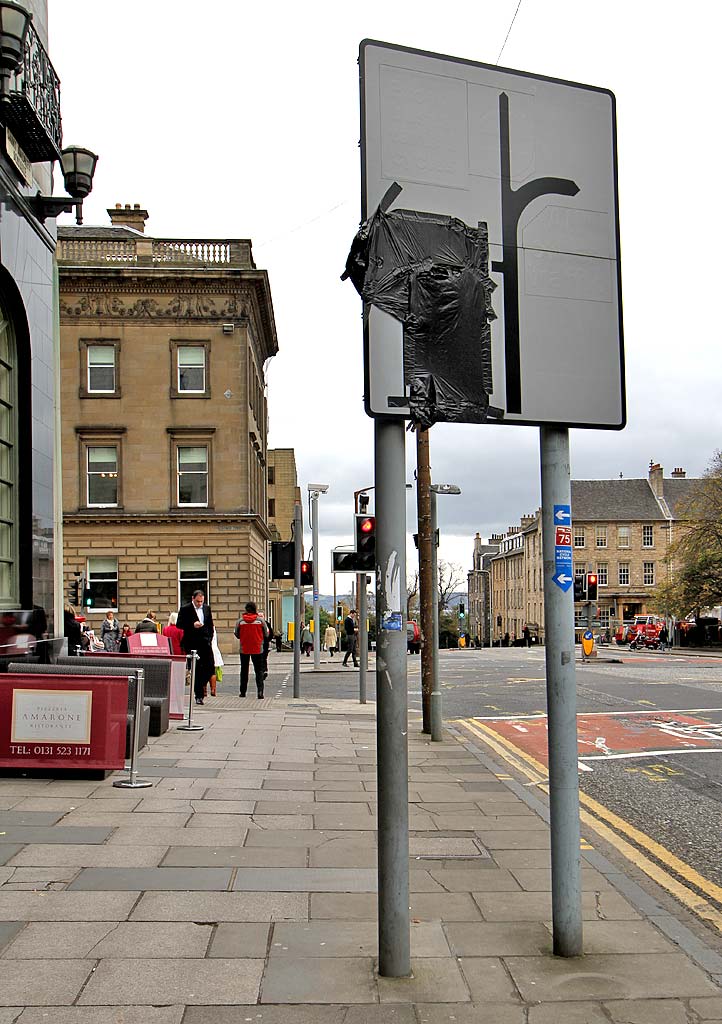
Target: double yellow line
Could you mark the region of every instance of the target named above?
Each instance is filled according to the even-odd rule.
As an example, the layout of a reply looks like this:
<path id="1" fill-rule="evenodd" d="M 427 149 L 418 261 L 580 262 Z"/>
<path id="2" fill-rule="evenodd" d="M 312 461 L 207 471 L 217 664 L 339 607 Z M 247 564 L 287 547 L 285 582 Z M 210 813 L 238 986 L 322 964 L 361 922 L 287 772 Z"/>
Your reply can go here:
<path id="1" fill-rule="evenodd" d="M 674 896 L 689 909 L 722 932 L 722 913 L 709 903 L 708 899 L 722 905 L 722 888 L 704 877 L 661 845 L 598 802 L 580 791 L 580 820 L 616 849 L 649 877 Z M 476 720 L 459 719 L 457 723 L 501 756 L 506 762 L 536 785 L 541 791 L 549 793 L 548 772 L 542 764 L 486 725 Z M 649 852 L 659 864 L 645 856 L 638 847 Z M 670 871 L 689 884 L 683 885 Z M 621 837 L 626 835 L 636 846 Z"/>

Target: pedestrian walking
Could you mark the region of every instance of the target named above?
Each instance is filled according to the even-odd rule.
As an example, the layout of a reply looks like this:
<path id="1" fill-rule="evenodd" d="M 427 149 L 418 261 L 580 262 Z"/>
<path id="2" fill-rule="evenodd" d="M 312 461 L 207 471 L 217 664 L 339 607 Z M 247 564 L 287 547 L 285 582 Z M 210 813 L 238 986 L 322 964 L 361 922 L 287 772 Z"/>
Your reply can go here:
<path id="1" fill-rule="evenodd" d="M 336 650 L 338 641 L 337 632 L 333 625 L 328 625 L 324 634 L 324 642 L 326 647 L 332 658 Z"/>
<path id="2" fill-rule="evenodd" d="M 263 648 L 267 628 L 264 618 L 258 614 L 256 603 L 247 601 L 243 614 L 236 624 L 234 633 L 239 641 L 240 659 L 240 696 L 246 698 L 250 663 L 253 663 L 258 699 L 264 699 L 264 665 Z"/>
<path id="3" fill-rule="evenodd" d="M 301 639 L 301 649 L 307 657 L 310 657 L 310 653 L 313 648 L 313 635 L 309 627 L 304 624 L 302 628 Z"/>
<path id="4" fill-rule="evenodd" d="M 531 647 L 531 633 L 528 625 L 525 624 L 522 631 L 523 635 L 523 642 L 525 647 Z"/>
<path id="5" fill-rule="evenodd" d="M 660 648 L 663 652 L 669 648 L 669 633 L 666 625 L 663 625 L 659 633 L 658 639 L 659 639 Z"/>
<path id="6" fill-rule="evenodd" d="M 158 623 L 154 613 L 152 610 L 148 610 L 144 618 L 137 623 L 134 631 L 135 633 L 146 632 L 158 632 Z"/>
<path id="7" fill-rule="evenodd" d="M 68 653 L 70 656 L 74 656 L 78 653 L 77 648 L 81 646 L 81 629 L 80 624 L 77 620 L 75 610 L 70 604 L 64 606 L 64 635 L 67 639 Z"/>
<path id="8" fill-rule="evenodd" d="M 183 650 L 187 655 L 196 650 L 198 657 L 195 679 L 195 704 L 203 705 L 203 694 L 214 670 L 213 654 L 211 644 L 214 627 L 211 609 L 205 602 L 205 593 L 199 589 L 193 592 L 192 601 L 178 610 L 177 625 L 183 634 L 182 643 Z"/>
<path id="9" fill-rule="evenodd" d="M 112 610 L 108 610 L 105 619 L 101 625 L 101 640 L 105 651 L 112 653 L 117 653 L 120 648 L 120 644 L 121 634 L 120 625 L 116 619 Z"/>
<path id="10" fill-rule="evenodd" d="M 344 621 L 344 630 L 346 637 L 346 642 L 347 646 L 345 656 L 343 662 L 343 666 L 347 665 L 350 656 L 353 662 L 354 667 L 358 667 L 357 653 L 358 639 L 358 624 L 357 615 L 355 609 L 351 609 L 348 615 Z"/>
<path id="11" fill-rule="evenodd" d="M 171 647 L 171 653 L 174 655 L 182 655 L 183 652 L 181 644 L 183 633 L 177 626 L 177 612 L 170 612 L 167 623 L 165 627 L 163 627 L 162 634 L 169 639 Z"/>
<path id="12" fill-rule="evenodd" d="M 214 667 L 214 671 L 209 680 L 210 690 L 211 696 L 215 697 L 217 694 L 217 685 L 222 679 L 224 662 L 218 645 L 216 629 L 214 629 L 211 641 L 211 646 L 213 655 Z"/>

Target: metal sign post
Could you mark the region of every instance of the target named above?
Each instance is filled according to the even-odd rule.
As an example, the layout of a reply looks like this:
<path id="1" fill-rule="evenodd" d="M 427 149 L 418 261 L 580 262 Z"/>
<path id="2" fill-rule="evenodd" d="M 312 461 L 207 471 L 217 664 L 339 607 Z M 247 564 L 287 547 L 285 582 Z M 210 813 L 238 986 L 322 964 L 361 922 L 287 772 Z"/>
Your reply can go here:
<path id="1" fill-rule="evenodd" d="M 359 704 L 366 704 L 367 700 L 368 639 L 368 632 L 366 627 L 367 611 L 367 593 L 366 572 L 357 575 L 357 592 L 359 623 L 359 648 L 358 652 L 359 662 Z"/>
<path id="2" fill-rule="evenodd" d="M 113 781 L 113 787 L 123 789 L 150 788 L 153 784 L 150 780 L 138 779 L 137 764 L 139 749 L 140 722 L 144 703 L 144 669 L 139 669 L 135 671 L 136 697 L 132 728 L 130 769 L 128 778 Z"/>
<path id="3" fill-rule="evenodd" d="M 293 532 L 294 542 L 294 630 L 293 653 L 293 699 L 300 698 L 300 663 L 301 641 L 302 596 L 301 585 L 302 535 L 302 508 L 297 502 L 294 506 Z"/>
<path id="4" fill-rule="evenodd" d="M 389 977 L 407 977 L 410 973 L 409 857 L 407 667 L 405 619 L 404 615 L 406 568 L 405 432 L 403 421 L 376 419 L 375 427 L 376 523 L 376 589 L 377 645 L 376 670 L 377 718 L 379 974 Z"/>
<path id="5" fill-rule="evenodd" d="M 188 721 L 178 726 L 176 730 L 185 731 L 200 731 L 204 730 L 204 726 L 192 723 L 192 713 L 195 691 L 195 683 L 196 667 L 199 656 L 196 650 L 193 650 L 187 657 L 191 659 L 189 704 L 188 709 Z"/>
<path id="6" fill-rule="evenodd" d="M 560 545 L 556 545 L 560 525 L 571 530 L 571 498 L 568 430 L 542 427 L 540 433 L 542 520 L 542 547 L 544 554 L 544 582 L 546 681 L 547 692 L 552 891 L 553 945 L 555 955 L 578 956 L 583 953 L 577 734 L 574 625 L 574 610 L 571 573 L 559 570 L 556 555 Z"/>

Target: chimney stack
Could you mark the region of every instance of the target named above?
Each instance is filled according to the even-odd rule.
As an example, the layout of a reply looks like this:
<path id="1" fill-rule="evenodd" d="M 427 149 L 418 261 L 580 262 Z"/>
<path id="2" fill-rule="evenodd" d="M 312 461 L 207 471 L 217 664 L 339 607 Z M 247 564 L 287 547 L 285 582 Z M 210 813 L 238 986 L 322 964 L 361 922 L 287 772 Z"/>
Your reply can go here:
<path id="1" fill-rule="evenodd" d="M 682 479 L 686 478 L 686 472 L 682 467 L 678 467 L 673 470 L 671 476 L 674 478 Z"/>
<path id="2" fill-rule="evenodd" d="M 141 209 L 140 204 L 133 204 L 132 209 L 130 204 L 124 204 L 116 203 L 115 208 L 108 209 L 107 212 L 113 226 L 118 226 L 131 228 L 143 234 L 145 223 L 149 215 L 147 210 Z"/>
<path id="3" fill-rule="evenodd" d="M 649 472 L 649 483 L 655 497 L 659 498 L 663 497 L 663 469 L 660 464 L 650 461 Z"/>

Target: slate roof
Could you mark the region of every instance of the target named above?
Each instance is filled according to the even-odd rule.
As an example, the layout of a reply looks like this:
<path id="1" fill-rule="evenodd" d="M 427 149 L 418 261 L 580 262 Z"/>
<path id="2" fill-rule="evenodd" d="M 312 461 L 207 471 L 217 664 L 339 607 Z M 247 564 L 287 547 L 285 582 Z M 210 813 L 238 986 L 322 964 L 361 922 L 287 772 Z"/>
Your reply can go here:
<path id="1" fill-rule="evenodd" d="M 677 508 L 680 502 L 687 499 L 694 489 L 695 485 L 699 484 L 699 479 L 689 478 L 678 478 L 664 479 L 664 497 L 674 518 L 678 515 Z"/>
<path id="2" fill-rule="evenodd" d="M 58 225 L 58 238 L 63 239 L 116 239 L 125 237 L 132 238 L 152 238 L 134 229 L 124 226 L 80 226 Z"/>
<path id="3" fill-rule="evenodd" d="M 624 523 L 635 521 L 658 521 L 666 519 L 646 479 L 611 479 L 609 480 L 571 480 L 572 522 L 605 522 L 616 521 Z M 665 493 L 670 481 L 664 480 Z"/>

